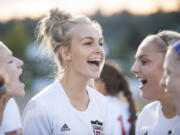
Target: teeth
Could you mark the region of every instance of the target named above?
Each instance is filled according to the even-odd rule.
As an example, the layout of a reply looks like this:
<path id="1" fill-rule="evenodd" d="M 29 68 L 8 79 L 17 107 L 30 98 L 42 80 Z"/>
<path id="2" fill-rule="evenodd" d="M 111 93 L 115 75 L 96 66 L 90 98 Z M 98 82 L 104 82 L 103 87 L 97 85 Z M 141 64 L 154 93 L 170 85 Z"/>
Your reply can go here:
<path id="1" fill-rule="evenodd" d="M 137 79 L 140 81 L 146 80 L 144 79 Z"/>
<path id="2" fill-rule="evenodd" d="M 100 58 L 93 58 L 88 61 L 100 61 L 102 59 Z"/>
<path id="3" fill-rule="evenodd" d="M 147 80 L 145 79 L 138 79 L 142 84 L 143 82 L 143 84 L 147 82 Z"/>

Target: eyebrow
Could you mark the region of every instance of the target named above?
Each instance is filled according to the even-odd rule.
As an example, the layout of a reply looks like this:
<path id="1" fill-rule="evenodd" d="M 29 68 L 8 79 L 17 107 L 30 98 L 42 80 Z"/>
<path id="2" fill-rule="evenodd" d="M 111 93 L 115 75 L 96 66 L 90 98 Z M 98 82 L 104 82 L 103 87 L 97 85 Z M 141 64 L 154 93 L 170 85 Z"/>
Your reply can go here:
<path id="1" fill-rule="evenodd" d="M 95 39 L 93 37 L 85 37 L 79 40 L 81 41 L 86 39 L 93 40 Z M 103 40 L 102 36 L 100 39 L 101 40 Z"/>
<path id="2" fill-rule="evenodd" d="M 145 57 L 148 57 L 148 55 L 141 55 L 139 56 L 135 56 L 136 59 L 139 58 L 137 59 L 141 59 Z"/>

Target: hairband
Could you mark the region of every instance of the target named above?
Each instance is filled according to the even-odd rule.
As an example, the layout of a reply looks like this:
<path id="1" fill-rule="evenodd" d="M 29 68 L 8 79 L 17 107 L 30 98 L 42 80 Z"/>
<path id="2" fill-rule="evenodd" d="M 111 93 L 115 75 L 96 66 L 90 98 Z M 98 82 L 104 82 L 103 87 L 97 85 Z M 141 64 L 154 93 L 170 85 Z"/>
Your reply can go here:
<path id="1" fill-rule="evenodd" d="M 158 35 L 158 36 L 168 47 L 169 44 L 167 40 L 162 37 L 160 36 L 162 35 Z"/>
<path id="2" fill-rule="evenodd" d="M 179 56 L 180 54 L 180 40 L 178 41 L 173 45 L 173 49 L 178 53 Z"/>
<path id="3" fill-rule="evenodd" d="M 6 85 L 4 84 L 0 86 L 0 91 L 4 90 L 6 87 Z"/>

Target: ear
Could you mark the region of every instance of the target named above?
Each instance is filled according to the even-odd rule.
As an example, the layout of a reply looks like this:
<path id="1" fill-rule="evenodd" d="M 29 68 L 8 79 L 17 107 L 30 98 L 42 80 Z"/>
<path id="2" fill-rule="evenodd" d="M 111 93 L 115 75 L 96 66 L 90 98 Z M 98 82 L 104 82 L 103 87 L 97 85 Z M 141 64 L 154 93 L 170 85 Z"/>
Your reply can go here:
<path id="1" fill-rule="evenodd" d="M 70 49 L 69 47 L 60 47 L 60 50 L 59 50 L 62 57 L 62 59 L 66 61 L 71 60 L 71 56 Z"/>

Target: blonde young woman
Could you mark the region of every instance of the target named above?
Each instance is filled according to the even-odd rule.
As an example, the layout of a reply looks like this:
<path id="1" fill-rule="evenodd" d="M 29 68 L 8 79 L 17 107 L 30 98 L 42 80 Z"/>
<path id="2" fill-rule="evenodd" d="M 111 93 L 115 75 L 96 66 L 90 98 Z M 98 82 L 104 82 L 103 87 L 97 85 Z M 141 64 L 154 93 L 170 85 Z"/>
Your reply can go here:
<path id="1" fill-rule="evenodd" d="M 0 128 L 0 135 L 15 135 L 17 134 L 17 130 L 21 128 L 21 121 L 19 111 L 16 104 L 14 99 L 11 98 L 14 97 L 20 97 L 24 96 L 25 92 L 24 91 L 24 84 L 19 80 L 20 74 L 21 76 L 23 69 L 22 71 L 23 62 L 19 59 L 13 56 L 12 52 L 7 47 L 7 46 L 0 41 L 0 73 L 4 80 L 4 82 L 2 81 L 3 82 L 1 88 L 3 90 L 2 93 L 3 100 L 1 103 L 2 109 L 1 107 L 1 112 L 2 122 Z M 11 105 L 11 108 L 9 108 L 9 105 Z M 13 112 L 13 116 L 12 114 L 11 112 Z"/>
<path id="2" fill-rule="evenodd" d="M 61 78 L 58 79 L 53 83 L 44 89 L 38 94 L 30 100 L 25 109 L 23 117 L 23 134 L 26 135 L 65 135 L 63 134 L 72 135 L 109 135 L 112 129 L 111 122 L 109 119 L 106 107 L 106 102 L 104 97 L 94 89 L 88 86 L 89 81 L 96 78 L 100 75 L 104 62 L 104 50 L 103 46 L 104 42 L 101 28 L 99 24 L 91 20 L 85 16 L 74 16 L 69 13 L 55 9 L 50 11 L 50 14 L 42 19 L 38 25 L 39 33 L 39 38 L 42 39 L 42 48 L 48 48 L 48 50 L 54 54 L 56 63 L 60 72 L 61 68 L 64 70 Z"/>
<path id="3" fill-rule="evenodd" d="M 162 87 L 165 87 L 167 91 L 168 92 L 172 94 L 174 98 L 174 104 L 177 115 L 180 115 L 180 96 L 180 39 L 179 41 L 174 44 L 174 45 L 169 47 L 165 58 L 164 65 L 164 72 L 163 76 L 161 80 L 161 83 Z M 180 120 L 179 122 L 176 127 L 175 127 L 173 131 L 173 135 L 179 135 L 180 133 Z"/>
<path id="4" fill-rule="evenodd" d="M 145 38 L 139 46 L 135 56 L 135 62 L 131 70 L 136 76 L 136 77 L 141 83 L 140 87 L 141 91 L 142 97 L 149 100 L 153 102 L 145 106 L 141 112 L 138 117 L 136 128 L 136 135 L 171 135 L 172 133 L 173 128 L 174 128 L 178 121 L 180 121 L 180 117 L 176 115 L 173 103 L 173 96 L 165 91 L 165 88 L 160 86 L 160 80 L 163 74 L 163 63 L 164 59 L 167 49 L 168 45 L 172 44 L 178 40 L 180 39 L 180 34 L 176 32 L 170 31 L 163 31 L 159 33 L 154 35 L 150 35 Z"/>

